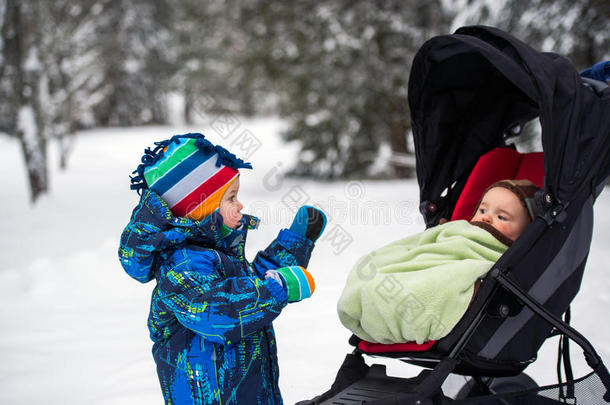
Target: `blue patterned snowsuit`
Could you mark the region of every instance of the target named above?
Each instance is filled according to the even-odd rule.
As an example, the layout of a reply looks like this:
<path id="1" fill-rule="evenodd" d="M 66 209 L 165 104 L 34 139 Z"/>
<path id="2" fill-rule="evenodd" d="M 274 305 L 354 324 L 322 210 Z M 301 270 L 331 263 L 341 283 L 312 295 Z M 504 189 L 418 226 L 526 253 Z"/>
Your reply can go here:
<path id="1" fill-rule="evenodd" d="M 153 353 L 163 394 L 167 404 L 233 404 L 246 405 L 282 403 L 278 385 L 277 351 L 272 322 L 286 304 L 287 294 L 275 280 L 264 280 L 264 272 L 268 269 L 291 265 L 307 266 L 313 247 L 312 242 L 287 229 L 282 230 L 276 239 L 249 264 L 244 257 L 244 247 L 247 230 L 257 227 L 258 219 L 245 215 L 239 228 L 223 238 L 220 233 L 222 218 L 216 211 L 200 222 L 174 216 L 165 202 L 151 190 L 144 190 L 139 205 L 134 209 L 131 220 L 122 234 L 118 256 L 126 272 L 141 283 L 156 279 L 157 283 L 152 295 L 148 325 L 153 343 Z"/>

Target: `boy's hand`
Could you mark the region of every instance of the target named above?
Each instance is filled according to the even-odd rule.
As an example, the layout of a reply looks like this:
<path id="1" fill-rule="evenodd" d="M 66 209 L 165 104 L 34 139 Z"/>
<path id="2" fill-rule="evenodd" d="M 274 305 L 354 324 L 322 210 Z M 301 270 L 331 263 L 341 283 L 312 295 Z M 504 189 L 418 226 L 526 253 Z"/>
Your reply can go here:
<path id="1" fill-rule="evenodd" d="M 265 274 L 265 279 L 273 279 L 279 283 L 286 291 L 288 295 L 288 302 L 297 302 L 310 297 L 313 293 L 315 289 L 315 284 L 312 276 L 307 270 L 300 266 L 289 266 L 276 269 L 277 270 L 268 270 Z"/>
<path id="2" fill-rule="evenodd" d="M 319 209 L 309 206 L 301 206 L 297 212 L 290 228 L 290 230 L 305 237 L 313 242 L 317 240 L 324 230 L 327 220 L 326 215 Z"/>

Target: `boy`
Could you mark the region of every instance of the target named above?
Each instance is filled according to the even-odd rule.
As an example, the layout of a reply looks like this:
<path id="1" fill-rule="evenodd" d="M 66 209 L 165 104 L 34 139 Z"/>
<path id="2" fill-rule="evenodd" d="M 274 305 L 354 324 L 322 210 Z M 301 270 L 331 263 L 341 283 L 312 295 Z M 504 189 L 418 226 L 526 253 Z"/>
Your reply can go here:
<path id="1" fill-rule="evenodd" d="M 538 187 L 527 180 L 504 180 L 493 184 L 487 189 L 477 207 L 471 221 L 452 221 L 429 229 L 421 233 L 392 243 L 361 258 L 349 275 L 343 292 L 338 303 L 338 311 L 341 322 L 359 337 L 367 341 L 387 344 L 414 341 L 420 344 L 430 340 L 436 340 L 448 334 L 465 312 L 473 296 L 475 286 L 511 244 L 535 217 L 533 197 Z"/>
<path id="2" fill-rule="evenodd" d="M 323 213 L 311 207 L 300 207 L 290 229 L 283 229 L 276 239 L 249 264 L 243 255 L 247 231 L 257 227 L 259 219 L 240 213 L 243 206 L 238 198 L 240 168 L 251 168 L 250 164 L 242 161 L 222 147 L 213 145 L 200 134 L 185 134 L 157 143 L 154 150 L 147 149 L 132 181 L 132 189 L 143 190 L 140 201 L 121 237 L 119 259 L 126 272 L 140 282 L 157 281 L 152 294 L 148 326 L 153 344 L 153 353 L 164 398 L 167 404 L 282 404 L 279 392 L 277 354 L 274 332 L 271 324 L 286 304 L 308 298 L 314 290 L 313 278 L 303 267 L 307 266 L 315 242 L 325 227 L 326 219 Z"/>

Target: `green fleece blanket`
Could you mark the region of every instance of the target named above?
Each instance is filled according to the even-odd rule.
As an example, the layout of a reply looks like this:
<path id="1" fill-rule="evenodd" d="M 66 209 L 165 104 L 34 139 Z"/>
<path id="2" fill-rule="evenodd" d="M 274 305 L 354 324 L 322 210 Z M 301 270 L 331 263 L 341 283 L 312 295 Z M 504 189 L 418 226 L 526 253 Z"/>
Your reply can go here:
<path id="1" fill-rule="evenodd" d="M 387 344 L 411 341 L 419 343 L 429 340 L 435 340 L 447 335 L 463 315 L 472 299 L 475 281 L 482 277 L 505 251 L 507 247 L 486 230 L 465 221 L 453 221 L 429 229 L 421 233 L 394 242 L 360 258 L 349 274 L 346 285 L 338 303 L 338 311 L 341 322 L 357 336 L 367 341 Z"/>

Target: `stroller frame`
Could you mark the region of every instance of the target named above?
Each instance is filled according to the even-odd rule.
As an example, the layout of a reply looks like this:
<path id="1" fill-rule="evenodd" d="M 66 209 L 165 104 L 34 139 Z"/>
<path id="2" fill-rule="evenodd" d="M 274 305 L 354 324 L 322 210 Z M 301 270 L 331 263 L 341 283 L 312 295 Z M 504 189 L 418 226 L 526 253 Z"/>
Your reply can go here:
<path id="1" fill-rule="evenodd" d="M 428 351 L 384 353 L 383 357 L 393 357 L 427 368 L 414 378 L 387 377 L 381 365 L 366 366 L 362 357 L 366 352 L 358 348 L 346 357 L 330 390 L 320 396 L 297 404 L 416 404 L 568 403 L 577 401 L 577 385 L 596 378 L 596 403 L 610 403 L 610 376 L 601 358 L 585 337 L 561 319 L 579 288 L 587 257 L 593 223 L 592 208 L 610 173 L 610 118 L 606 117 L 610 102 L 606 84 L 582 79 L 567 60 L 556 55 L 537 52 L 508 34 L 490 27 L 475 26 L 459 28 L 455 34 L 433 38 L 424 44 L 414 59 L 409 85 L 409 102 L 413 124 L 422 215 L 428 227 L 438 224 L 441 218 L 449 218 L 478 158 L 498 146 L 505 147 L 507 138 L 518 135 L 525 122 L 540 116 L 544 157 L 544 186 L 535 196 L 541 213 L 488 273 L 467 312 L 451 332 Z M 498 392 L 486 378 L 500 380 L 517 376 L 536 359 L 537 350 L 546 339 L 557 334 L 565 338 L 563 351 L 567 382 L 554 386 Z M 566 277 L 550 287 L 542 299 L 534 294 L 536 278 L 512 270 L 534 263 L 531 246 L 560 240 L 553 249 L 564 255 L 573 247 L 578 254 L 566 261 L 572 266 Z M 451 373 L 472 376 L 482 396 L 452 400 L 442 394 L 441 385 Z M 579 345 L 592 372 L 579 379 L 572 379 L 568 345 L 569 339 Z M 486 116 L 493 113 L 488 104 L 497 93 L 505 95 L 500 112 L 487 121 Z M 550 251 L 543 260 L 542 274 L 550 268 L 558 271 Z M 520 328 L 510 336 L 498 338 L 498 332 L 516 324 Z M 558 389 L 556 400 L 538 393 Z M 444 86 L 454 93 L 439 101 Z M 474 81 L 478 88 L 468 94 L 468 80 Z M 463 66 L 440 69 L 445 61 Z M 472 68 L 483 77 L 473 74 L 460 81 Z M 587 122 L 587 114 L 595 116 L 594 125 Z M 360 340 L 353 335 L 349 342 L 356 346 Z M 448 111 L 454 121 L 442 121 Z M 453 107 L 465 105 L 465 110 L 451 111 Z"/>

